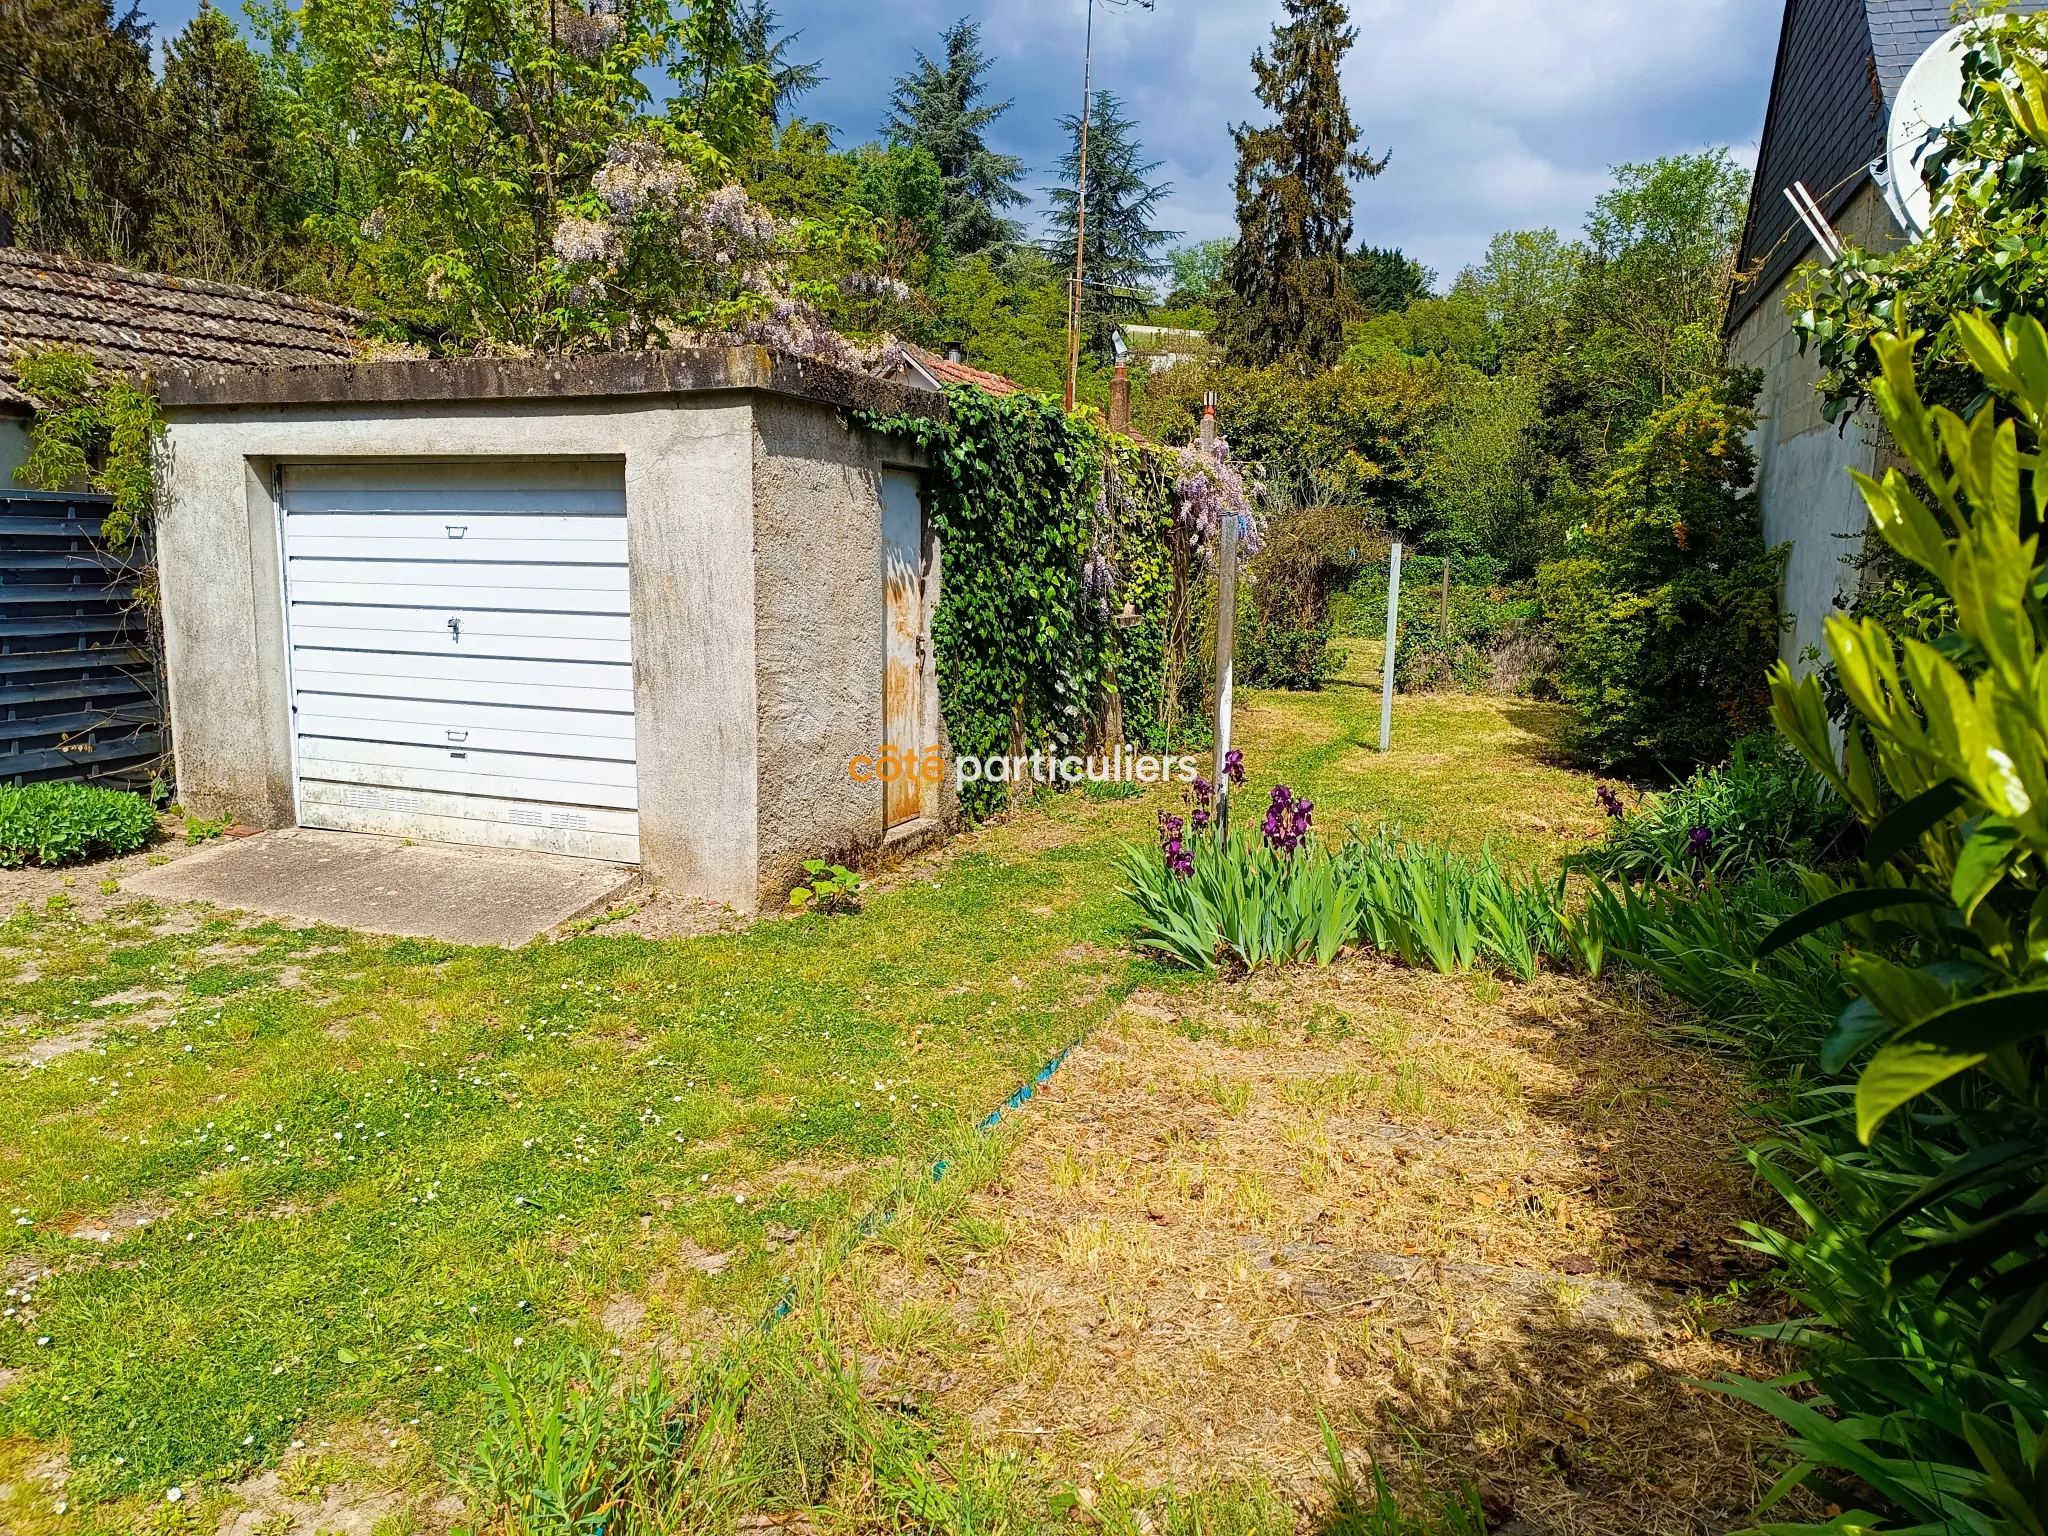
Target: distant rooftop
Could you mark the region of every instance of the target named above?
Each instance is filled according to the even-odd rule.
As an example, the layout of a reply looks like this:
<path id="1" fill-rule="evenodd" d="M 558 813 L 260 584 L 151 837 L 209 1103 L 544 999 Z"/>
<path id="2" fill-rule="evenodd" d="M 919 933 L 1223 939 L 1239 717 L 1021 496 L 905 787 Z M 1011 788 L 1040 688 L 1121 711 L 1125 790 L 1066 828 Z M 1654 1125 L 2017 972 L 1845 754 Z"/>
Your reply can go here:
<path id="1" fill-rule="evenodd" d="M 142 272 L 50 254 L 0 248 L 0 408 L 24 408 L 29 401 L 13 383 L 15 361 L 25 352 L 58 346 L 77 348 L 107 366 L 136 373 L 156 374 L 199 366 L 290 365 L 354 360 L 364 351 L 356 312 L 308 299 L 240 286 Z"/>
<path id="2" fill-rule="evenodd" d="M 996 396 L 1007 396 L 1020 392 L 1021 386 L 1001 375 L 975 368 L 963 362 L 956 362 L 904 342 L 905 364 L 893 375 L 900 380 L 905 373 L 913 374 L 913 381 L 935 390 L 949 383 L 972 384 Z M 921 374 L 922 380 L 914 379 Z"/>

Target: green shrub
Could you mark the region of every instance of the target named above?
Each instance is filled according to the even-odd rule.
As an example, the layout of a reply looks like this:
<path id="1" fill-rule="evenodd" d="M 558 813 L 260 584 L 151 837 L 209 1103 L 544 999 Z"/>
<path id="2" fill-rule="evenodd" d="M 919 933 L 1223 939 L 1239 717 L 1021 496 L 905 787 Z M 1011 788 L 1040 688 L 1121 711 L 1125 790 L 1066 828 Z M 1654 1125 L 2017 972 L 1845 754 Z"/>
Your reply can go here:
<path id="1" fill-rule="evenodd" d="M 1635 811 L 1617 815 L 1603 844 L 1575 860 L 1581 867 L 1607 877 L 1651 883 L 1694 882 L 1710 876 L 1724 881 L 1790 865 L 1827 865 L 1840 862 L 1857 842 L 1854 818 L 1828 782 L 1778 737 L 1749 737 L 1736 742 L 1729 763 L 1700 771 L 1665 792 L 1646 794 Z M 1605 789 L 1602 801 L 1613 814 L 1621 802 Z"/>
<path id="2" fill-rule="evenodd" d="M 1396 652 L 1396 682 L 1403 693 L 1449 690 L 1475 692 L 1502 685 L 1497 664 L 1499 649 L 1515 635 L 1536 625 L 1539 615 L 1532 582 L 1507 582 L 1503 563 L 1484 557 L 1450 556 L 1452 578 L 1447 615 L 1441 586 L 1445 557 L 1426 555 L 1403 557 L 1400 626 Z M 1366 568 L 1339 601 L 1334 598 L 1330 609 L 1341 634 L 1380 638 L 1385 628 L 1388 570 L 1384 561 Z M 1531 680 L 1517 674 L 1505 684 L 1516 688 Z"/>
<path id="3" fill-rule="evenodd" d="M 1335 660 L 1329 646 L 1332 630 L 1328 623 L 1303 628 L 1253 613 L 1234 638 L 1236 679 L 1244 686 L 1301 691 L 1319 690 L 1334 668 Z"/>
<path id="4" fill-rule="evenodd" d="M 1775 597 L 1782 552 L 1766 549 L 1752 487 L 1755 461 L 1745 439 L 1754 427 L 1754 375 L 1741 375 L 1718 390 L 1698 388 L 1659 411 L 1623 450 L 1586 523 L 1571 532 L 1563 557 L 1540 568 L 1537 582 L 1542 611 L 1560 652 L 1558 691 L 1575 715 L 1568 738 L 1573 749 L 1604 768 L 1640 762 L 1687 768 L 1724 759 L 1733 739 L 1762 727 L 1767 713 L 1766 671 L 1776 657 L 1780 624 Z"/>
<path id="5" fill-rule="evenodd" d="M 144 847 L 156 833 L 156 812 L 143 796 L 79 783 L 40 783 L 19 787 L 0 787 L 0 866 L 15 867 L 32 861 L 48 867 L 98 855 L 122 855 Z"/>

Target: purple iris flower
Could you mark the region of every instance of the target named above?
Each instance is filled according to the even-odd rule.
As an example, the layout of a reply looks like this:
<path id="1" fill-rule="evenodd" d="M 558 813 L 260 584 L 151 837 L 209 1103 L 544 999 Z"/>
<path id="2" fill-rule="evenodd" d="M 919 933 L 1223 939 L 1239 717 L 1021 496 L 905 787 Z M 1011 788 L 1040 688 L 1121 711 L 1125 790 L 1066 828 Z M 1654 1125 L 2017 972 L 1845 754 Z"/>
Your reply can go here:
<path id="1" fill-rule="evenodd" d="M 1624 816 L 1625 809 L 1618 795 L 1610 786 L 1601 783 L 1596 790 L 1596 796 L 1602 808 L 1609 817 L 1618 819 Z"/>
<path id="2" fill-rule="evenodd" d="M 1232 749 L 1226 753 L 1224 761 L 1224 774 L 1233 785 L 1242 785 L 1245 779 L 1245 773 L 1242 750 Z"/>
<path id="3" fill-rule="evenodd" d="M 1705 825 L 1692 828 L 1687 835 L 1687 850 L 1699 866 L 1705 867 L 1711 856 L 1713 845 L 1713 831 Z"/>
<path id="4" fill-rule="evenodd" d="M 1278 852 L 1290 854 L 1302 845 L 1312 828 L 1313 801 L 1297 799 L 1286 785 L 1276 785 L 1272 791 L 1270 803 L 1262 824 L 1262 832 L 1269 847 Z"/>

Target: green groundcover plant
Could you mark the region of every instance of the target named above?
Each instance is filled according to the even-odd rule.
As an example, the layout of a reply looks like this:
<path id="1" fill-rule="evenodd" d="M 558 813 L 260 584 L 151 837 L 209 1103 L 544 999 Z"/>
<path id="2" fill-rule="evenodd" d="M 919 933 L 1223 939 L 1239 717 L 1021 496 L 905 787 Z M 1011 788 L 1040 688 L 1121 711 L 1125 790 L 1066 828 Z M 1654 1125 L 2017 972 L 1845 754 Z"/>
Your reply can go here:
<path id="1" fill-rule="evenodd" d="M 1825 868 L 1846 858 L 1855 843 L 1854 818 L 1830 784 L 1779 737 L 1759 736 L 1738 740 L 1727 763 L 1704 769 L 1660 792 L 1646 793 L 1631 811 L 1611 786 L 1600 786 L 1599 801 L 1613 822 L 1601 845 L 1576 859 L 1578 866 L 1603 877 L 1651 883 L 1695 883 L 1704 879 L 1737 880 L 1791 863 Z"/>
<path id="2" fill-rule="evenodd" d="M 101 787 L 75 783 L 39 783 L 16 787 L 0 787 L 0 866 L 15 867 L 32 862 L 50 867 L 97 855 L 122 855 L 144 847 L 156 833 L 156 812 L 142 796 Z"/>

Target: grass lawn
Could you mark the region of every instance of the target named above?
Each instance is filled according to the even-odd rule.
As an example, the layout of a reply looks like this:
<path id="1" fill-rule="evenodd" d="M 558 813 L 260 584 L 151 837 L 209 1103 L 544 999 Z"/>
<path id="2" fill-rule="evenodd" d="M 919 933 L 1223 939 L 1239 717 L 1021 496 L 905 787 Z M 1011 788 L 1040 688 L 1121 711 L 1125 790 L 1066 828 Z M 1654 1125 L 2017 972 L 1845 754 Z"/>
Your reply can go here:
<path id="1" fill-rule="evenodd" d="M 134 904 L 88 917 L 59 894 L 0 923 L 0 1053 L 0 1204 L 6 1316 L 0 1320 L 0 1528 L 22 1533 L 130 1529 L 180 1487 L 179 1520 L 234 1509 L 233 1485 L 344 1445 L 432 1487 L 473 1439 L 490 1365 L 530 1372 L 581 1347 L 641 1355 L 655 1339 L 702 1348 L 746 1334 L 808 1255 L 947 1148 L 1057 1050 L 1097 1029 L 1140 986 L 1187 986 L 1128 953 L 1113 856 L 1174 801 L 1160 790 L 1128 801 L 1055 796 L 882 879 L 858 916 L 761 922 L 737 934 L 664 943 L 594 934 L 513 952 L 449 948 Z M 1383 822 L 1528 859 L 1555 857 L 1599 830 L 1589 781 L 1549 760 L 1557 713 L 1527 702 L 1450 698 L 1399 701 L 1394 754 L 1377 756 L 1377 693 L 1357 666 L 1320 696 L 1248 696 L 1239 730 L 1253 773 L 1246 810 L 1277 780 L 1315 797 L 1323 827 Z M 450 1507 L 416 1500 L 383 1520 L 387 1531 L 447 1526 Z"/>

